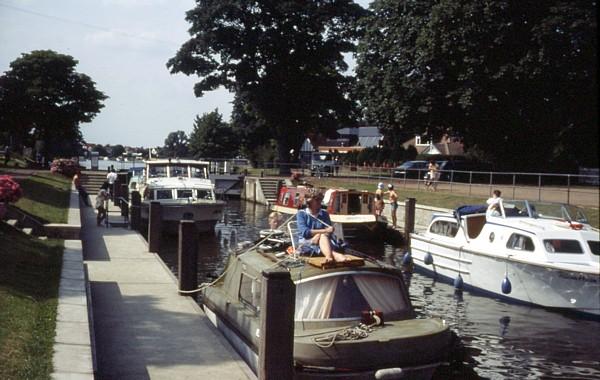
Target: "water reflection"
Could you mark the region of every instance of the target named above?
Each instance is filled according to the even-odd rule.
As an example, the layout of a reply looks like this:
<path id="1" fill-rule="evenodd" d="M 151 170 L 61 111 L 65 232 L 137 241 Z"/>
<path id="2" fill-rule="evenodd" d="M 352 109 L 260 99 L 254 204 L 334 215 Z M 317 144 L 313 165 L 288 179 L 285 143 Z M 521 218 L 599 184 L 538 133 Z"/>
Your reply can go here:
<path id="1" fill-rule="evenodd" d="M 420 316 L 433 316 L 445 319 L 460 338 L 460 343 L 453 352 L 454 360 L 451 366 L 440 368 L 434 379 L 600 379 L 600 322 L 582 319 L 571 315 L 548 311 L 542 308 L 509 304 L 490 298 L 482 297 L 467 291 L 456 292 L 453 286 L 419 274 L 406 275 L 413 305 Z M 199 282 L 212 281 L 223 269 L 231 247 L 245 240 L 256 240 L 260 229 L 267 228 L 267 216 L 269 211 L 266 207 L 248 202 L 230 201 L 226 207 L 223 220 L 216 225 L 215 233 L 201 236 L 199 247 Z M 405 249 L 380 242 L 359 243 L 353 242 L 354 247 L 394 266 L 401 267 Z M 172 238 L 163 242 L 160 255 L 173 271 L 177 273 L 176 240 Z"/>

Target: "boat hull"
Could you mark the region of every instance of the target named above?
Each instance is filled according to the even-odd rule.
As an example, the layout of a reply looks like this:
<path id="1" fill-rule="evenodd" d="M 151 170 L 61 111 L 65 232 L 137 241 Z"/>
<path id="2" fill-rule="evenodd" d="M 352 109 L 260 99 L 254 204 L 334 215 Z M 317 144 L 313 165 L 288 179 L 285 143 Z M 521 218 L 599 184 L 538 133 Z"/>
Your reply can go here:
<path id="1" fill-rule="evenodd" d="M 600 316 L 600 274 L 567 270 L 549 265 L 535 264 L 476 251 L 464 249 L 445 243 L 437 242 L 427 237 L 411 234 L 411 252 L 414 264 L 427 272 L 454 280 L 460 274 L 466 287 L 474 288 L 499 297 L 520 302 L 551 308 L 566 309 L 593 315 Z M 511 292 L 503 293 L 501 286 L 506 274 L 511 284 Z M 425 264 L 425 256 L 429 253 L 433 259 L 433 264 Z"/>
<path id="2" fill-rule="evenodd" d="M 169 204 L 165 203 L 161 204 L 161 212 L 162 224 L 165 232 L 170 233 L 178 233 L 178 228 L 180 220 L 194 220 L 196 228 L 199 232 L 208 232 L 213 230 L 215 225 L 221 218 L 223 214 L 224 202 L 220 201 L 215 201 L 215 203 L 202 203 L 180 204 Z M 149 204 L 145 201 L 141 210 L 141 218 L 147 220 L 149 215 Z"/>
<path id="3" fill-rule="evenodd" d="M 452 340 L 450 331 L 441 320 L 410 319 L 412 320 L 386 322 L 384 327 L 374 329 L 367 338 L 359 340 L 340 341 L 329 347 L 321 347 L 316 345 L 313 338 L 319 334 L 319 330 L 310 330 L 296 331 L 294 342 L 295 379 L 359 379 L 392 378 L 396 377 L 376 377 L 391 373 L 402 374 L 402 379 L 430 379 L 438 366 L 446 362 Z M 204 309 L 209 319 L 223 334 L 252 369 L 256 373 L 258 364 L 258 330 L 260 321 L 258 315 L 250 313 L 241 304 L 226 302 L 226 295 L 217 288 L 207 288 L 203 295 Z M 327 335 L 330 328 L 320 332 L 323 335 Z"/>

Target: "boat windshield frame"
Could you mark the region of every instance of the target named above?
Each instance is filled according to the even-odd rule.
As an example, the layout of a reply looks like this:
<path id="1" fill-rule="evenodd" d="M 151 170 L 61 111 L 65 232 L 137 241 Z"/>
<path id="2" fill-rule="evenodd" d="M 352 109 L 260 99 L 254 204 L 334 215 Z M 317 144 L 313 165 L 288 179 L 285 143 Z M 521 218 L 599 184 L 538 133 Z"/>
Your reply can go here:
<path id="1" fill-rule="evenodd" d="M 573 222 L 589 224 L 589 220 L 583 209 L 577 206 L 561 203 L 537 202 L 528 202 L 528 206 L 530 210 L 532 217 L 541 219 L 564 220 L 571 222 Z"/>

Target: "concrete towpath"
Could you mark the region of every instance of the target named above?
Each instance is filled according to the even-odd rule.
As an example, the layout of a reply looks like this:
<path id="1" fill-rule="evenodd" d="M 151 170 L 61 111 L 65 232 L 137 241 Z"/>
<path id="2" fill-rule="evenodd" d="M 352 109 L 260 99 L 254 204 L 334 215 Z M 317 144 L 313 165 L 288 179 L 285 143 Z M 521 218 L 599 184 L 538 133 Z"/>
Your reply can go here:
<path id="1" fill-rule="evenodd" d="M 178 295 L 175 279 L 157 255 L 147 252 L 147 245 L 138 233 L 122 228 L 96 227 L 96 216 L 93 208 L 82 206 L 81 215 L 83 251 L 90 281 L 97 368 L 96 379 L 253 379 L 254 375 L 238 355 L 212 326 L 197 304 L 192 299 Z"/>

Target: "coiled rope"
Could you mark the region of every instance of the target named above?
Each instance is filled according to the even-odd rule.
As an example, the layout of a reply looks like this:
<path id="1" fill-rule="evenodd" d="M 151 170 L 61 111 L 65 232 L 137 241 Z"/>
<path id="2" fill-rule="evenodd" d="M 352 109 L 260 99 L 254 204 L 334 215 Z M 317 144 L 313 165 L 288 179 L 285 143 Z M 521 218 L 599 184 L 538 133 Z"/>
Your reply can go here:
<path id="1" fill-rule="evenodd" d="M 373 330 L 373 327 L 380 325 L 381 321 L 380 317 L 375 314 L 372 315 L 375 321 L 371 324 L 367 325 L 363 323 L 359 323 L 357 326 L 345 328 L 341 331 L 325 336 L 317 337 L 313 338 L 313 340 L 318 347 L 323 348 L 329 348 L 333 346 L 336 341 L 351 340 L 360 340 L 368 337 Z"/>

